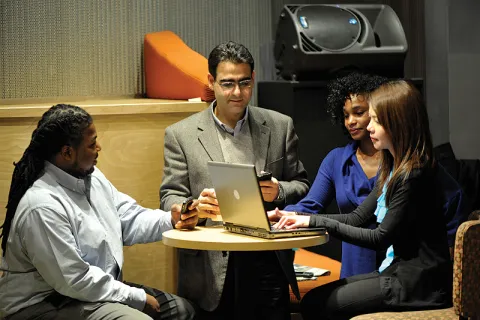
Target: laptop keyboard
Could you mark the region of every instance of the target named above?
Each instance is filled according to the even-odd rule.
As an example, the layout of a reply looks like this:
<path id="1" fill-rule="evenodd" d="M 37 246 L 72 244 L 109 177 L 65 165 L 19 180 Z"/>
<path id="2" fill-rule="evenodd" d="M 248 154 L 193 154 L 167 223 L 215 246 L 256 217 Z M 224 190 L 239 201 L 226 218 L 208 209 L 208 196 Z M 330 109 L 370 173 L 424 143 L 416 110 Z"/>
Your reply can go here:
<path id="1" fill-rule="evenodd" d="M 301 231 L 311 231 L 311 229 L 309 228 L 300 228 L 288 230 L 284 228 L 280 229 L 274 229 L 273 227 L 277 222 L 270 221 L 270 228 L 271 232 L 284 232 Z"/>
<path id="2" fill-rule="evenodd" d="M 283 229 L 277 229 L 271 228 L 271 232 L 274 233 L 283 232 L 287 232 L 304 231 L 311 231 L 311 229 L 309 228 L 305 228 L 289 229 L 281 228 Z"/>

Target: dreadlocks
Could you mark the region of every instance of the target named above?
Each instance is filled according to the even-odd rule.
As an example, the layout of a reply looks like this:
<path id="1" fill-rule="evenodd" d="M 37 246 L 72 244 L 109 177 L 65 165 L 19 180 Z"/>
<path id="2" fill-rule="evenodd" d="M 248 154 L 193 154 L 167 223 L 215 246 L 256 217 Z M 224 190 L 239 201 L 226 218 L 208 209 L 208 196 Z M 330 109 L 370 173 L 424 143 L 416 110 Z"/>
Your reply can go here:
<path id="1" fill-rule="evenodd" d="M 52 159 L 61 149 L 65 145 L 71 146 L 75 148 L 79 146 L 83 139 L 83 132 L 92 122 L 92 118 L 86 111 L 79 107 L 71 105 L 62 104 L 58 104 L 46 111 L 38 123 L 37 128 L 33 131 L 31 140 L 22 157 L 18 162 L 13 163 L 15 167 L 13 173 L 8 199 L 6 217 L 4 223 L 0 228 L 2 231 L 0 235 L 2 239 L 1 247 L 5 256 L 6 246 L 12 222 L 18 205 L 21 199 L 26 192 L 41 175 L 44 168 L 44 161 Z"/>

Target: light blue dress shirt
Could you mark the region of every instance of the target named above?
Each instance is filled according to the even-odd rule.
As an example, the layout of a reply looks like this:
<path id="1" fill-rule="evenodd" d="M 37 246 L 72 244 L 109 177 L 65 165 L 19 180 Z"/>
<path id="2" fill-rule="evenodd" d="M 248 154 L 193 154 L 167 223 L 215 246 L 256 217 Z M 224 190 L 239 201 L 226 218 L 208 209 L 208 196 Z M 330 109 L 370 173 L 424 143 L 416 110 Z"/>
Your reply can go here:
<path id="1" fill-rule="evenodd" d="M 7 243 L 6 253 L 2 260 L 1 269 L 6 270 L 0 280 L 0 316 L 5 316 L 41 301 L 55 290 L 63 295 L 87 302 L 119 302 L 140 310 L 144 308 L 147 294 L 141 289 L 132 287 L 122 283 L 123 246 L 157 241 L 161 240 L 163 232 L 172 229 L 171 216 L 170 212 L 143 208 L 132 198 L 118 191 L 97 168 L 86 179 L 77 179 L 50 163 L 45 161 L 45 169 L 43 174 L 22 197 L 13 220 Z"/>

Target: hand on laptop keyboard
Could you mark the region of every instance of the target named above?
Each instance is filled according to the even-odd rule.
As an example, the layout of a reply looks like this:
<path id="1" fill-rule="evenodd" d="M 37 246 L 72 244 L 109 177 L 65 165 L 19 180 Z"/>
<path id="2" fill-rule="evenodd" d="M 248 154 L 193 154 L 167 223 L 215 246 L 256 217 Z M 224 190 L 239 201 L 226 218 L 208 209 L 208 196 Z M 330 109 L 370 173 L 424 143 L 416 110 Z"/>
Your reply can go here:
<path id="1" fill-rule="evenodd" d="M 294 215 L 297 213 L 290 211 L 280 210 L 277 208 L 274 209 L 276 210 L 267 211 L 267 214 L 269 221 L 277 222 L 282 218 L 280 217 Z"/>
<path id="2" fill-rule="evenodd" d="M 288 230 L 302 228 L 309 228 L 310 216 L 306 215 L 288 215 L 281 218 L 280 218 L 279 222 L 272 226 L 275 229 L 284 229 L 284 228 Z"/>

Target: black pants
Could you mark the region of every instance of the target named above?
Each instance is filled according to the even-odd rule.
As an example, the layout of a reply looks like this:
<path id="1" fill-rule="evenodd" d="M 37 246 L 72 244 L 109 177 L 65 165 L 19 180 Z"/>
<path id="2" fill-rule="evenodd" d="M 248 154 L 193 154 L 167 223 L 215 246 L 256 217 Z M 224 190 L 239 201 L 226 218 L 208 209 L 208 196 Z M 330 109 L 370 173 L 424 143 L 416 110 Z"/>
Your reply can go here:
<path id="1" fill-rule="evenodd" d="M 354 276 L 338 280 L 313 289 L 306 294 L 301 302 L 301 309 L 303 320 L 324 319 L 349 319 L 357 315 L 384 311 L 388 310 L 388 306 L 384 303 L 388 294 L 381 286 L 381 279 L 378 272 Z"/>
<path id="2" fill-rule="evenodd" d="M 199 319 L 210 319 L 221 320 L 225 319 L 268 320 L 286 320 L 290 319 L 289 299 L 289 287 L 288 282 L 274 251 L 252 251 L 248 252 L 230 252 L 228 267 L 223 292 L 217 309 L 212 312 L 208 312 L 198 309 L 197 314 Z"/>

